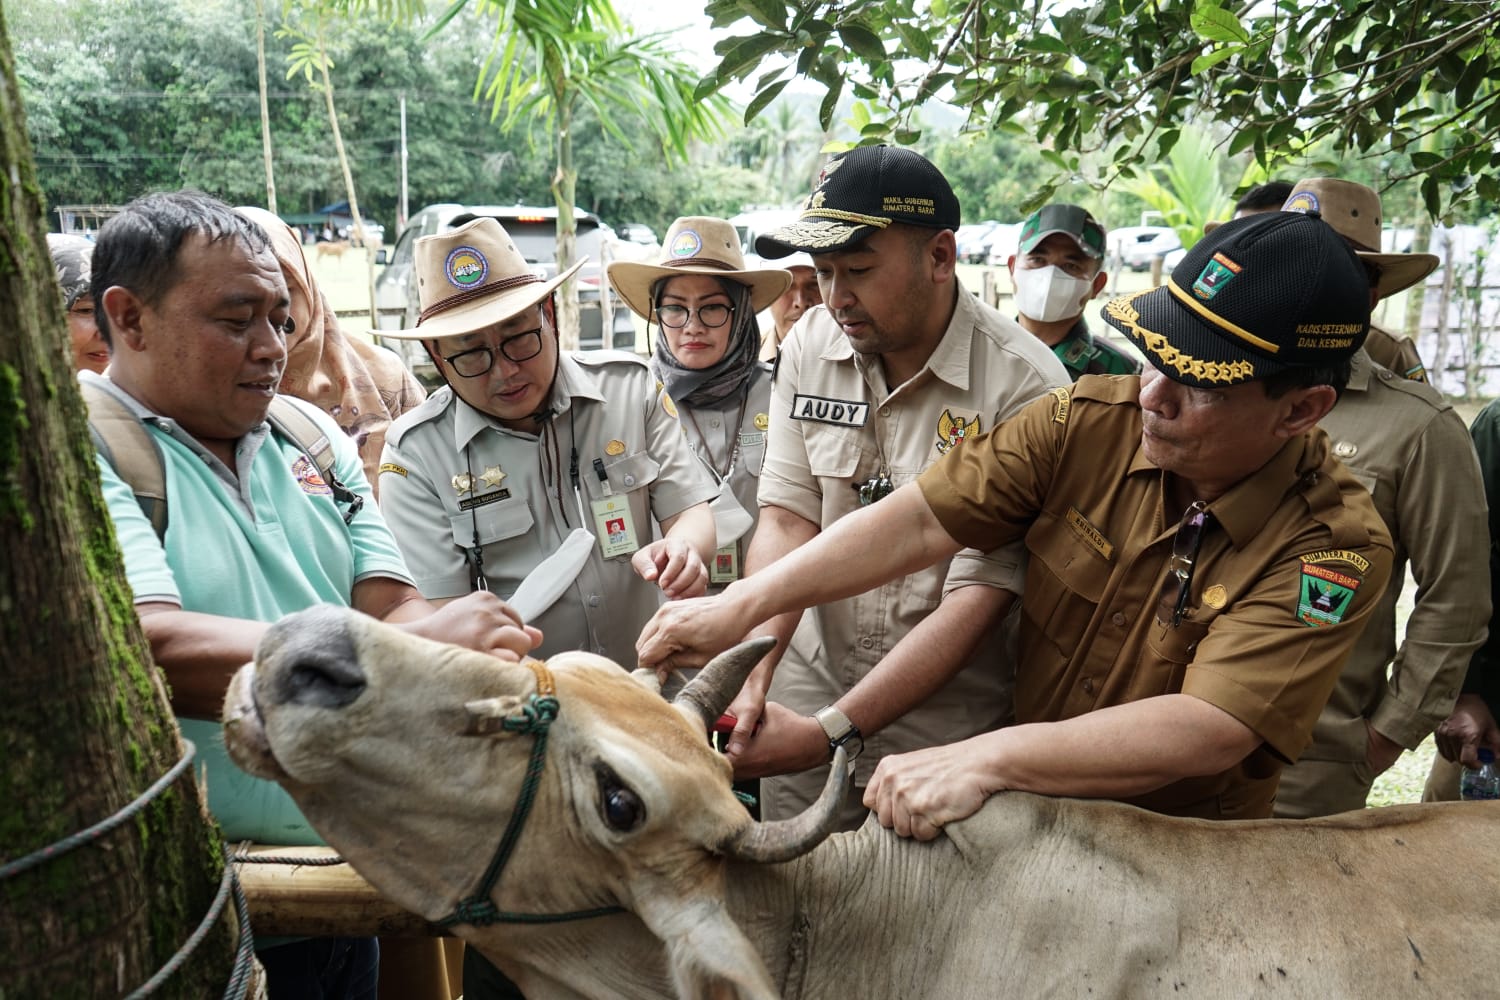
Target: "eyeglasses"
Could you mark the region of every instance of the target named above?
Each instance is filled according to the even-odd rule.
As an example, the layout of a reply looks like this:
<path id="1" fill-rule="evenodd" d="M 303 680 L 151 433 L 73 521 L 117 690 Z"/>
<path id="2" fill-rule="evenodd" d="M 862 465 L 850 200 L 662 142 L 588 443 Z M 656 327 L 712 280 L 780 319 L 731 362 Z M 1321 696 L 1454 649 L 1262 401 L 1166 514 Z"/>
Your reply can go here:
<path id="1" fill-rule="evenodd" d="M 502 340 L 496 348 L 480 347 L 456 353 L 444 359 L 458 375 L 468 378 L 483 376 L 492 370 L 496 350 L 509 361 L 518 364 L 529 360 L 541 353 L 543 346 L 543 332 L 540 327 Z"/>
<path id="2" fill-rule="evenodd" d="M 711 303 L 700 307 L 696 311 L 684 306 L 672 304 L 657 306 L 656 313 L 658 320 L 663 327 L 678 329 L 685 327 L 695 312 L 699 321 L 704 327 L 712 329 L 724 326 L 730 319 L 734 311 L 732 306 L 721 303 Z"/>
<path id="3" fill-rule="evenodd" d="M 1211 520 L 1206 502 L 1200 500 L 1192 503 L 1186 510 L 1178 527 L 1168 568 L 1160 590 L 1156 613 L 1156 623 L 1176 628 L 1182 620 L 1190 593 L 1195 564 L 1207 528 Z"/>

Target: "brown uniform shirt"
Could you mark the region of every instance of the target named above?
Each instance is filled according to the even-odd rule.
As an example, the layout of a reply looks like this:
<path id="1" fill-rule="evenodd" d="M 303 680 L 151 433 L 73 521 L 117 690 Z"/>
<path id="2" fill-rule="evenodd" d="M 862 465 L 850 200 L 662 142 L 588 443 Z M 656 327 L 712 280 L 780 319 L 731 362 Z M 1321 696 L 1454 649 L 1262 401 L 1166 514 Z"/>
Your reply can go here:
<path id="1" fill-rule="evenodd" d="M 1113 705 L 1182 691 L 1227 711 L 1262 737 L 1264 744 L 1234 768 L 1218 774 L 1182 780 L 1128 801 L 1163 813 L 1210 818 L 1268 817 L 1281 764 L 1300 755 L 1347 656 L 1386 587 L 1392 543 L 1364 488 L 1332 458 L 1322 430 L 1289 441 L 1266 465 L 1208 506 L 1214 518 L 1197 557 L 1185 617 L 1176 628 L 1156 623 L 1155 609 L 1182 511 L 1164 509 L 1164 473 L 1142 453 L 1138 377 L 1085 377 L 1070 391 L 1060 389 L 936 464 L 918 480 L 926 500 L 947 531 L 960 543 L 985 549 L 1022 537 L 1030 557 L 1023 601 L 1015 712 L 1020 723 L 1064 720 Z"/>
<path id="2" fill-rule="evenodd" d="M 1363 348 L 1378 364 L 1405 379 L 1422 383 L 1428 383 L 1427 371 L 1414 343 L 1409 337 L 1395 335 L 1372 324 Z"/>

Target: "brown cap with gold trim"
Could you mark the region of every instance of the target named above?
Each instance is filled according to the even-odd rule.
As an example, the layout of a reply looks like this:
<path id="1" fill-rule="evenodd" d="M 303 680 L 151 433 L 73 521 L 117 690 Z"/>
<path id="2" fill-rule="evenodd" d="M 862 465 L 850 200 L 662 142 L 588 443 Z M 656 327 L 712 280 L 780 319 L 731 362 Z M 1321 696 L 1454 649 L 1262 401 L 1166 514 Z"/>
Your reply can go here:
<path id="1" fill-rule="evenodd" d="M 1226 386 L 1265 377 L 1289 368 L 1336 364 L 1350 357 L 1363 343 L 1369 328 L 1370 304 L 1366 271 L 1342 237 L 1316 213 L 1270 212 L 1227 222 L 1198 242 L 1175 269 L 1167 285 L 1110 300 L 1103 317 L 1141 349 L 1154 366 L 1174 381 L 1197 387 Z"/>

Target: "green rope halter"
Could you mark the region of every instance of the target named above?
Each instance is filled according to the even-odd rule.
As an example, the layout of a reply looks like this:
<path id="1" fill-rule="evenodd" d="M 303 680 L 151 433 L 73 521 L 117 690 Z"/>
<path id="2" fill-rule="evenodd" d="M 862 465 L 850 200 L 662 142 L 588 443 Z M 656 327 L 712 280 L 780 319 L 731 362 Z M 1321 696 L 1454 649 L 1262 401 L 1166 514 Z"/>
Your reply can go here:
<path id="1" fill-rule="evenodd" d="M 539 660 L 526 660 L 536 677 L 538 690 L 517 711 L 503 720 L 502 727 L 505 731 L 536 736 L 522 787 L 514 810 L 496 852 L 474 892 L 457 903 L 452 913 L 438 921 L 439 926 L 449 927 L 459 924 L 484 926 L 500 923 L 540 924 L 565 922 L 624 912 L 622 907 L 612 906 L 555 914 L 520 913 L 500 910 L 490 897 L 518 841 L 534 801 L 542 774 L 549 729 L 559 713 L 559 704 L 550 674 Z"/>

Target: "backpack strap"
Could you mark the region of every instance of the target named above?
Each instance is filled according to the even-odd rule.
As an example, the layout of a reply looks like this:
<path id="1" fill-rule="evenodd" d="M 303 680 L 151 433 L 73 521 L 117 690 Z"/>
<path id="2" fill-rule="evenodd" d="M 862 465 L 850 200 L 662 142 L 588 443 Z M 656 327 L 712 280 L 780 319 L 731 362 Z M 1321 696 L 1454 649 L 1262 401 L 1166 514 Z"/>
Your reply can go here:
<path id="1" fill-rule="evenodd" d="M 90 433 L 98 451 L 133 492 L 140 507 L 151 523 L 159 539 L 164 539 L 168 514 L 164 459 L 159 445 L 140 419 L 122 402 L 106 390 L 81 380 L 79 386 L 87 406 Z"/>
<path id="2" fill-rule="evenodd" d="M 321 478 L 330 488 L 336 502 L 348 506 L 342 518 L 348 525 L 362 508 L 365 498 L 346 487 L 334 473 L 335 455 L 331 441 L 316 422 L 287 397 L 278 394 L 273 400 L 267 416 L 273 431 L 299 447 L 315 465 Z"/>

